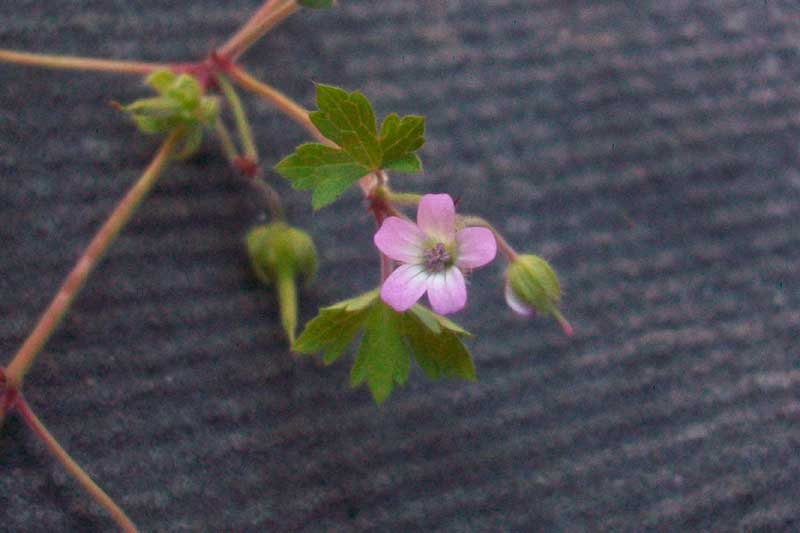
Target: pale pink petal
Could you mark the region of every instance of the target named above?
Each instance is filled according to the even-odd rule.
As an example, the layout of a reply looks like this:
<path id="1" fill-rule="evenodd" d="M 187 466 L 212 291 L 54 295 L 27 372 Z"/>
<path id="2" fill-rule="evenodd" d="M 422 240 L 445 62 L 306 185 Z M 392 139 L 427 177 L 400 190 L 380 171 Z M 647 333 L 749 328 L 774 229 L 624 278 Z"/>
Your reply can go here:
<path id="1" fill-rule="evenodd" d="M 455 208 L 452 198 L 447 194 L 428 194 L 423 196 L 419 204 L 417 215 L 417 223 L 420 229 L 429 237 L 445 244 L 449 244 L 453 241 L 455 233 Z"/>
<path id="2" fill-rule="evenodd" d="M 527 305 L 520 299 L 516 295 L 512 289 L 510 284 L 506 283 L 505 290 L 505 296 L 506 302 L 511 309 L 518 314 L 525 316 L 529 316 L 534 314 L 533 308 Z"/>
<path id="3" fill-rule="evenodd" d="M 440 314 L 446 314 L 453 313 L 460 310 L 465 306 L 467 298 L 465 280 L 460 270 L 456 266 L 431 275 L 427 282 L 428 288 L 428 298 L 434 311 Z"/>
<path id="4" fill-rule="evenodd" d="M 406 264 L 399 267 L 392 272 L 384 282 L 381 289 L 381 296 L 382 300 L 398 312 L 406 311 L 414 305 L 425 292 L 427 285 L 429 275 L 421 265 L 410 265 Z"/>
<path id="5" fill-rule="evenodd" d="M 463 268 L 475 268 L 480 267 L 490 262 L 495 258 L 497 247 L 494 236 L 489 229 L 481 227 L 468 227 L 457 232 L 456 239 L 458 249 L 456 265 Z"/>
<path id="6" fill-rule="evenodd" d="M 416 263 L 420 262 L 424 251 L 423 248 L 426 237 L 416 224 L 398 217 L 388 217 L 383 222 L 379 230 L 374 236 L 374 243 L 381 252 L 392 259 L 406 263 Z"/>

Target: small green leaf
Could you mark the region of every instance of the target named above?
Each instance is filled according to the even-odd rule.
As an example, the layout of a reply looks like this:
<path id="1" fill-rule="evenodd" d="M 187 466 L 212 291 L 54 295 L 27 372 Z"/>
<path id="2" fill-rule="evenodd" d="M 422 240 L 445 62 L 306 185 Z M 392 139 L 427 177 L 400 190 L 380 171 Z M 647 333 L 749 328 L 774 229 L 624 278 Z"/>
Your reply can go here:
<path id="1" fill-rule="evenodd" d="M 398 313 L 380 300 L 377 289 L 322 309 L 317 317 L 308 323 L 293 347 L 297 352 L 310 354 L 324 352 L 324 363 L 330 364 L 339 358 L 347 347 L 354 342 L 360 331 L 365 330 L 351 372 L 350 383 L 353 388 L 366 382 L 376 402 L 381 403 L 388 397 L 396 385 L 403 385 L 408 379 L 412 354 L 425 373 L 432 379 L 449 378 L 476 379 L 475 368 L 469 352 L 460 339 L 469 335 L 462 327 L 420 305 L 415 305 L 409 312 Z"/>
<path id="2" fill-rule="evenodd" d="M 382 165 L 385 169 L 394 162 L 406 158 L 424 145 L 425 117 L 409 115 L 402 118 L 393 113 L 385 118 L 381 127 L 380 138 L 380 144 L 383 155 Z"/>
<path id="3" fill-rule="evenodd" d="M 414 153 L 410 153 L 401 158 L 389 162 L 383 165 L 385 169 L 399 172 L 410 173 L 417 173 L 422 172 L 422 163 L 418 155 Z"/>
<path id="4" fill-rule="evenodd" d="M 379 135 L 373 107 L 367 98 L 358 91 L 348 92 L 337 87 L 317 83 L 316 92 L 318 111 L 310 113 L 309 118 L 322 135 L 338 146 L 334 147 L 317 144 L 301 145 L 294 153 L 279 163 L 275 170 L 294 182 L 295 188 L 313 190 L 312 202 L 315 209 L 331 203 L 358 179 L 370 173 L 385 169 L 403 172 L 422 172 L 422 164 L 415 152 L 424 144 L 425 117 L 415 116 L 400 117 L 396 114 L 391 114 L 384 119 Z"/>
<path id="5" fill-rule="evenodd" d="M 317 103 L 319 110 L 310 114 L 310 119 L 325 136 L 340 146 L 343 151 L 351 155 L 354 160 L 372 170 L 379 170 L 382 158 L 381 148 L 377 138 L 376 121 L 373 109 L 369 101 L 358 91 L 351 93 L 335 87 L 317 83 Z"/>
<path id="6" fill-rule="evenodd" d="M 302 333 L 294 344 L 293 349 L 300 353 L 311 354 L 325 351 L 324 359 L 326 364 L 330 364 L 339 358 L 347 347 L 352 343 L 368 317 L 370 308 L 377 301 L 377 289 L 352 299 L 321 309 L 320 314 L 308 323 Z"/>
<path id="7" fill-rule="evenodd" d="M 328 310 L 339 309 L 350 311 L 360 311 L 369 307 L 375 303 L 379 293 L 379 289 L 374 289 L 363 294 L 353 298 L 340 302 L 323 309 L 330 309 Z"/>
<path id="8" fill-rule="evenodd" d="M 351 373 L 351 387 L 357 387 L 365 380 L 377 404 L 382 403 L 390 395 L 396 384 L 403 385 L 407 380 L 410 370 L 410 358 L 401 333 L 401 315 L 382 302 L 378 302 L 371 308 L 367 322 L 364 337 Z"/>
<path id="9" fill-rule="evenodd" d="M 450 378 L 460 378 L 473 381 L 476 379 L 476 372 L 470 353 L 459 337 L 468 335 L 467 332 L 447 319 L 430 311 L 419 305 L 415 305 L 411 312 L 403 314 L 403 333 L 409 344 L 419 365 L 431 379 Z"/>
<path id="10" fill-rule="evenodd" d="M 308 323 L 300 336 L 293 345 L 293 349 L 300 353 L 309 354 L 324 352 L 324 359 L 326 365 L 334 362 L 342 355 L 344 351 L 354 340 L 368 316 L 368 311 L 351 312 L 341 311 L 326 311 L 322 310 L 318 316 Z"/>
<path id="11" fill-rule="evenodd" d="M 358 163 L 348 154 L 340 150 L 319 144 L 310 143 L 299 146 L 295 153 L 285 158 L 275 167 L 277 172 L 291 180 L 295 189 L 306 190 L 313 190 L 313 197 L 312 202 L 314 209 L 318 209 L 332 202 L 337 198 L 353 183 L 365 175 L 369 173 L 369 169 Z"/>
<path id="12" fill-rule="evenodd" d="M 434 321 L 438 326 L 458 335 L 465 336 L 471 336 L 471 334 L 466 330 L 446 317 L 438 314 L 419 304 L 417 304 L 412 307 L 411 312 L 415 314 L 421 320 L 433 331 L 437 334 L 441 328 L 430 325 Z"/>
<path id="13" fill-rule="evenodd" d="M 333 0 L 298 0 L 298 4 L 302 6 L 314 9 L 318 9 L 331 8 L 333 5 Z"/>

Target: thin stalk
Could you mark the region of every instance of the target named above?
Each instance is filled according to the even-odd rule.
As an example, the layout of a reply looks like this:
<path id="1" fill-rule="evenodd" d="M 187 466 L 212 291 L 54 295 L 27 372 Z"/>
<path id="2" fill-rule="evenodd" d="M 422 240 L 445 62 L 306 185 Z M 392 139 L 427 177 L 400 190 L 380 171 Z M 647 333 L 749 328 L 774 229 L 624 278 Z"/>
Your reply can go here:
<path id="1" fill-rule="evenodd" d="M 262 37 L 281 22 L 297 11 L 300 7 L 295 0 L 288 0 L 282 3 L 267 1 L 263 7 L 256 13 L 249 23 L 245 24 L 219 51 L 221 55 L 234 62 L 246 51 Z"/>
<path id="2" fill-rule="evenodd" d="M 282 2 L 287 0 L 266 0 L 262 5 L 237 31 L 234 35 L 229 38 L 226 42 L 218 51 L 222 54 L 230 54 L 238 45 L 245 35 L 252 31 L 255 25 L 262 19 L 267 16 Z"/>
<path id="3" fill-rule="evenodd" d="M 273 104 L 280 111 L 304 128 L 316 139 L 320 142 L 331 146 L 335 146 L 332 142 L 324 137 L 314 125 L 309 118 L 309 111 L 304 108 L 276 89 L 269 85 L 256 79 L 246 71 L 238 66 L 233 65 L 228 69 L 227 74 L 241 87 L 254 93 Z"/>
<path id="4" fill-rule="evenodd" d="M 397 204 L 404 205 L 414 206 L 418 205 L 422 198 L 422 195 L 413 193 L 398 193 L 387 190 L 385 193 L 386 199 L 390 202 Z"/>
<path id="5" fill-rule="evenodd" d="M 459 218 L 465 226 L 478 226 L 487 228 L 492 232 L 495 238 L 498 248 L 507 258 L 511 262 L 515 261 L 518 255 L 516 251 L 491 223 L 481 217 L 473 216 L 464 216 Z"/>
<path id="6" fill-rule="evenodd" d="M 557 308 L 554 308 L 551 312 L 558 323 L 561 327 L 564 334 L 570 337 L 574 334 L 574 330 L 572 326 L 569 322 Z"/>
<path id="7" fill-rule="evenodd" d="M 258 155 L 251 127 L 242 103 L 235 89 L 225 76 L 219 74 L 217 81 L 232 111 L 238 134 L 239 139 L 242 144 L 244 155 L 250 159 L 253 163 L 258 163 Z"/>
<path id="8" fill-rule="evenodd" d="M 280 272 L 278 276 L 277 283 L 281 320 L 289 341 L 290 346 L 294 344 L 296 337 L 298 306 L 297 308 L 297 297 L 296 282 L 292 272 Z"/>
<path id="9" fill-rule="evenodd" d="M 153 187 L 183 135 L 183 129 L 178 129 L 168 136 L 143 174 L 123 198 L 97 233 L 64 281 L 57 293 L 33 330 L 6 369 L 7 386 L 13 390 L 20 390 L 24 377 L 31 365 L 67 312 L 89 276 L 147 194 Z"/>
<path id="10" fill-rule="evenodd" d="M 263 200 L 264 204 L 269 211 L 270 215 L 273 220 L 283 220 L 284 216 L 282 204 L 280 197 L 276 190 L 264 181 L 260 174 L 253 176 L 248 176 L 248 184 L 254 188 Z M 242 171 L 237 165 L 237 161 L 240 157 L 236 147 L 228 130 L 220 117 L 216 122 L 215 131 L 220 141 L 224 154 L 233 168 L 240 172 Z"/>
<path id="11" fill-rule="evenodd" d="M 238 152 L 230 133 L 227 127 L 220 116 L 215 122 L 215 131 L 220 141 L 221 146 L 226 157 L 232 164 L 238 156 Z"/>
<path id="12" fill-rule="evenodd" d="M 91 478 L 63 448 L 34 413 L 21 394 L 16 402 L 15 410 L 46 446 L 50 452 L 82 486 L 96 502 L 106 510 L 124 532 L 134 532 L 138 531 L 134 523 L 116 503 Z"/>
<path id="13" fill-rule="evenodd" d="M 71 70 L 94 71 L 142 75 L 151 73 L 157 70 L 169 69 L 171 65 L 158 63 L 111 60 L 72 56 L 36 54 L 5 49 L 0 49 L 0 61 L 12 63 L 19 65 Z"/>

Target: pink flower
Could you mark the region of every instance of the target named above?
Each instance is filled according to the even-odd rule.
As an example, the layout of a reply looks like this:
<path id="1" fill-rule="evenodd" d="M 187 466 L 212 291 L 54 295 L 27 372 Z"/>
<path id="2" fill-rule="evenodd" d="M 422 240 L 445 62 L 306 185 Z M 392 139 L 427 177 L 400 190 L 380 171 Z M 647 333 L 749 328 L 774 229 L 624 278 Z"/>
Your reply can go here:
<path id="1" fill-rule="evenodd" d="M 491 231 L 481 227 L 468 227 L 457 230 L 454 203 L 448 194 L 428 194 L 420 200 L 417 215 L 417 224 L 398 217 L 387 217 L 374 237 L 374 242 L 381 252 L 390 258 L 403 264 L 393 271 L 384 282 L 381 291 L 381 299 L 400 313 L 410 309 L 426 291 L 433 310 L 441 314 L 454 313 L 466 305 L 466 285 L 461 269 L 473 269 L 491 262 L 496 254 L 496 241 Z"/>

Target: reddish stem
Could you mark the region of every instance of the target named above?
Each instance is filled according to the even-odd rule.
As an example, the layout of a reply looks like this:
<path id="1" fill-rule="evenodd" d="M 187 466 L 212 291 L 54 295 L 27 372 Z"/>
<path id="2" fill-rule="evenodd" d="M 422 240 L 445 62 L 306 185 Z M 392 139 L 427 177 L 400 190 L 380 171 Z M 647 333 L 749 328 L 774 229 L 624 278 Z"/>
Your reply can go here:
<path id="1" fill-rule="evenodd" d="M 48 450 L 83 487 L 95 501 L 107 511 L 122 530 L 126 532 L 136 532 L 137 528 L 124 512 L 91 478 L 63 448 L 33 412 L 23 396 L 17 393 L 15 409 L 22 419 L 44 444 Z"/>

